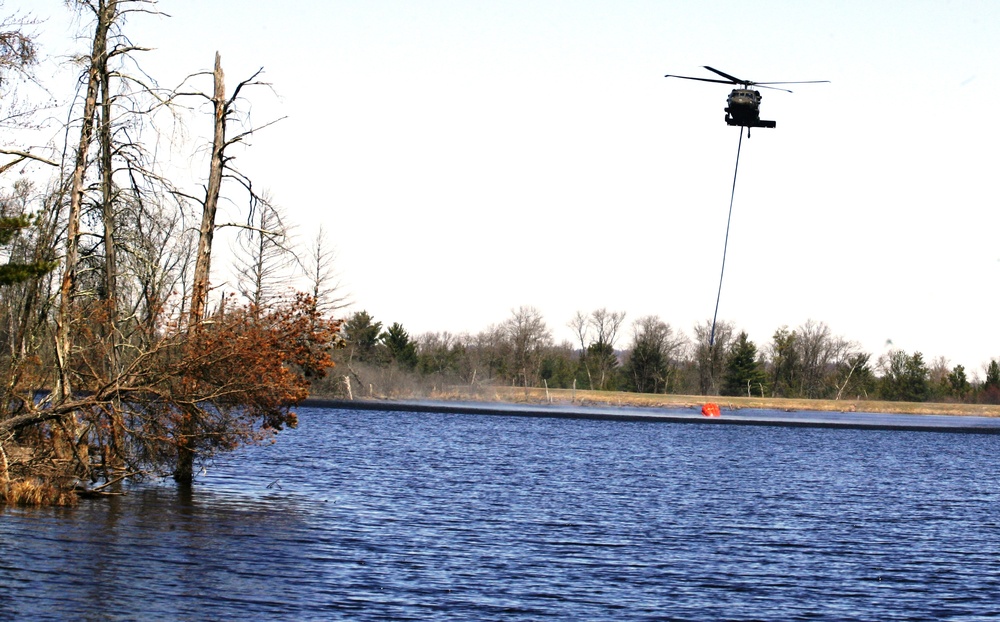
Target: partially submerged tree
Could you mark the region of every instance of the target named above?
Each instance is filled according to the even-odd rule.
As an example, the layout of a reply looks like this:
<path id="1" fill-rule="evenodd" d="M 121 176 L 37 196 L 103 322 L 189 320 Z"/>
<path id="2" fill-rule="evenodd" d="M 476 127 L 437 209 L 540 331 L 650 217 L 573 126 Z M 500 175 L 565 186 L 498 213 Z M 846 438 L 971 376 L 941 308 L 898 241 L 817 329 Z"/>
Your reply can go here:
<path id="1" fill-rule="evenodd" d="M 307 395 L 309 384 L 332 366 L 330 350 L 340 342 L 340 323 L 323 312 L 313 297 L 302 293 L 262 309 L 260 304 L 240 305 L 231 296 L 210 310 L 209 301 L 212 247 L 217 209 L 225 180 L 235 180 L 250 198 L 249 221 L 260 201 L 248 179 L 233 168 L 227 149 L 255 131 L 244 126 L 227 135 L 244 88 L 256 84 L 258 72 L 226 93 L 220 58 L 216 55 L 212 94 L 157 91 L 151 88 L 117 89 L 112 84 L 126 74 L 108 63 L 137 50 L 120 34 L 125 12 L 148 12 L 151 3 L 140 0 L 82 0 L 75 5 L 91 12 L 95 24 L 90 54 L 84 58 L 84 95 L 73 119 L 79 137 L 67 159 L 71 166 L 45 202 L 37 223 L 36 252 L 18 255 L 37 259 L 36 276 L 52 261 L 63 198 L 63 253 L 56 312 L 47 314 L 44 282 L 36 278 L 36 303 L 7 307 L 6 344 L 25 364 L 11 366 L 6 382 L 5 412 L 0 417 L 0 499 L 7 497 L 14 480 L 45 476 L 60 487 L 118 481 L 123 477 L 171 473 L 179 483 L 190 484 L 197 460 L 258 440 L 296 422 L 291 408 Z M 146 156 L 139 129 L 144 115 L 181 97 L 198 94 L 213 105 L 214 131 L 207 186 L 201 199 L 182 191 L 156 171 L 156 161 Z M 185 200 L 199 204 L 203 219 L 196 242 L 184 232 Z M 30 460 L 7 462 L 4 443 L 31 445 Z M 50 360 L 28 348 L 50 332 L 54 346 Z M 141 113 L 127 123 L 133 132 L 116 132 L 123 107 Z M 148 97 L 148 105 L 121 106 L 124 94 Z M 56 387 L 48 399 L 35 400 L 35 388 Z M 19 214 L 10 224 L 27 223 Z"/>
<path id="2" fill-rule="evenodd" d="M 216 216 L 224 178 L 234 179 L 248 192 L 251 210 L 261 204 L 261 197 L 255 193 L 250 180 L 231 165 L 232 156 L 226 151 L 254 133 L 254 128 L 244 129 L 231 136 L 227 131 L 242 92 L 245 88 L 260 84 L 257 79 L 263 70 L 259 70 L 249 78 L 238 83 L 231 95 L 227 95 L 220 54 L 216 53 L 213 73 L 213 90 L 210 99 L 213 111 L 213 136 L 208 179 L 202 204 L 202 217 L 197 246 L 190 308 L 187 320 L 187 333 L 195 340 L 200 338 L 208 302 L 213 244 L 216 227 Z M 195 458 L 203 428 L 211 421 L 197 403 L 189 402 L 180 410 L 176 434 L 177 462 L 173 477 L 181 484 L 191 484 Z M 308 310 L 311 317 L 318 322 L 319 318 L 314 302 L 310 300 L 313 307 Z M 312 371 L 317 375 L 325 371 L 325 367 L 319 367 Z M 259 307 L 253 306 L 252 313 L 260 313 Z M 319 329 L 323 325 L 317 324 L 313 329 Z M 292 404 L 305 398 L 304 394 Z M 333 334 L 329 334 L 328 340 L 333 340 Z"/>

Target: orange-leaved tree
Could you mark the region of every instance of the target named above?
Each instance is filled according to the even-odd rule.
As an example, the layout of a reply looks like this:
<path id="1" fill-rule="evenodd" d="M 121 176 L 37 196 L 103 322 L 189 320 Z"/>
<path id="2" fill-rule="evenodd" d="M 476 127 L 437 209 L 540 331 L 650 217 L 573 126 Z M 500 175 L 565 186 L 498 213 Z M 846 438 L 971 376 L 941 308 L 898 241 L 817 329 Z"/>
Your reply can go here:
<path id="1" fill-rule="evenodd" d="M 76 439 L 75 464 L 57 469 L 63 458 L 52 452 L 49 467 L 34 466 L 34 474 L 59 472 L 87 482 L 112 482 L 127 477 L 175 474 L 183 450 L 190 451 L 195 460 L 206 460 L 219 453 L 268 439 L 283 428 L 297 425 L 294 407 L 307 397 L 311 380 L 322 376 L 332 367 L 331 350 L 341 345 L 340 321 L 321 316 L 310 296 L 301 294 L 270 306 L 263 313 L 249 306 L 222 305 L 193 332 L 181 322 L 164 323 L 154 339 L 140 347 L 128 348 L 119 372 L 101 362 L 100 352 L 110 346 L 98 331 L 81 330 L 77 335 L 87 346 L 74 348 L 71 364 L 78 392 L 66 402 L 20 399 L 10 416 L 0 420 L 0 434 L 34 440 L 37 461 L 46 455 L 44 439 L 71 415 L 85 434 Z M 98 326 L 100 321 L 80 325 Z"/>
<path id="2" fill-rule="evenodd" d="M 122 402 L 129 451 L 123 456 L 133 471 L 152 470 L 163 473 L 171 469 L 178 481 L 189 482 L 190 473 L 177 474 L 179 469 L 190 470 L 190 465 L 184 466 L 185 453 L 192 459 L 206 459 L 221 451 L 233 450 L 243 444 L 259 442 L 287 426 L 295 427 L 297 420 L 292 408 L 308 396 L 311 378 L 322 377 L 333 364 L 329 352 L 341 343 L 340 322 L 319 316 L 310 297 L 301 294 L 261 311 L 250 306 L 231 308 L 223 305 L 194 331 L 178 325 L 165 332 L 158 346 L 126 367 L 114 395 Z M 94 429 L 109 429 L 104 421 Z"/>

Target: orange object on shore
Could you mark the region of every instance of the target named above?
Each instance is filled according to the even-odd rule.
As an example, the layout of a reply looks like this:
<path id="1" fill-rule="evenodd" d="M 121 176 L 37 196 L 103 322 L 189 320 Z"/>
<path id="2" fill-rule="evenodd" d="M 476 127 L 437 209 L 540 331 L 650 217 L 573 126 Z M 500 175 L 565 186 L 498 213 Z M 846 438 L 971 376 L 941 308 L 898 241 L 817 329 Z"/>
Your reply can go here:
<path id="1" fill-rule="evenodd" d="M 707 417 L 720 417 L 721 413 L 720 409 L 718 405 L 714 403 L 705 403 L 702 408 L 702 414 Z"/>

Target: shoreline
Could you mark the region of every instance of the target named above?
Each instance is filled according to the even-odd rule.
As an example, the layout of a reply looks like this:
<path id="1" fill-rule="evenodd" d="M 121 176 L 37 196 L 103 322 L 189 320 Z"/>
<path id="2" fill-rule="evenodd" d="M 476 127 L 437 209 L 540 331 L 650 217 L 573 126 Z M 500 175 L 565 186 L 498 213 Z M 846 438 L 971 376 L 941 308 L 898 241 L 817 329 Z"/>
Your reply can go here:
<path id="1" fill-rule="evenodd" d="M 857 399 L 847 400 L 771 398 L 630 393 L 626 392 L 586 390 L 503 387 L 456 388 L 424 395 L 366 396 L 353 401 L 374 402 L 389 401 L 449 403 L 456 402 L 489 404 L 621 408 L 688 409 L 700 412 L 702 405 L 709 402 L 718 404 L 723 412 L 734 412 L 746 409 L 792 412 L 842 413 L 870 413 L 875 414 L 965 416 L 1000 418 L 1000 405 L 928 402 L 895 402 Z M 351 401 L 317 395 L 308 397 L 307 401 L 326 400 Z"/>
<path id="2" fill-rule="evenodd" d="M 524 399 L 523 390 L 518 389 L 520 400 L 503 399 L 498 391 L 491 400 L 484 396 L 442 396 L 389 399 L 385 398 L 343 399 L 312 397 L 304 401 L 300 406 L 308 407 L 390 412 L 409 412 L 531 417 L 618 421 L 785 427 L 890 430 L 986 434 L 1000 434 L 1000 416 L 981 412 L 945 412 L 935 404 L 920 412 L 908 412 L 912 404 L 901 404 L 902 408 L 875 410 L 850 410 L 845 402 L 836 402 L 841 408 L 833 409 L 827 404 L 818 404 L 821 408 L 802 409 L 792 408 L 791 403 L 814 402 L 809 400 L 756 400 L 742 397 L 743 403 L 718 402 L 722 411 L 722 417 L 705 417 L 701 412 L 701 405 L 712 399 L 695 396 L 646 396 L 647 400 L 617 400 L 613 398 L 603 400 L 581 399 L 578 391 L 576 401 L 554 401 L 551 389 L 548 400 Z M 657 398 L 655 403 L 647 398 Z"/>

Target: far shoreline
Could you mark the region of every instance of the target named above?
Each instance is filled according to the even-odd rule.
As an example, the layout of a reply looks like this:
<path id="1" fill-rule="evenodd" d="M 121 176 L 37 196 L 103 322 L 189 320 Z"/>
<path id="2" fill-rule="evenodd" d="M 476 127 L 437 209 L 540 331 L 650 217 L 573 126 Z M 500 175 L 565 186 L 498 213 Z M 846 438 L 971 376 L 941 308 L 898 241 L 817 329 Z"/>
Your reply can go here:
<path id="1" fill-rule="evenodd" d="M 309 397 L 302 406 L 318 405 L 329 401 L 343 406 L 352 401 L 377 402 L 432 403 L 437 404 L 453 402 L 489 404 L 494 407 L 506 404 L 525 406 L 532 405 L 574 406 L 602 408 L 692 410 L 700 413 L 701 406 L 707 403 L 718 403 L 723 413 L 748 409 L 787 412 L 843 413 L 906 415 L 936 415 L 982 417 L 1000 417 L 1000 405 L 927 402 L 897 402 L 857 399 L 844 400 L 682 395 L 660 394 L 644 394 L 610 391 L 505 387 L 486 387 L 464 388 L 455 387 L 422 395 L 359 395 L 353 400 L 347 398 L 317 395 Z"/>

